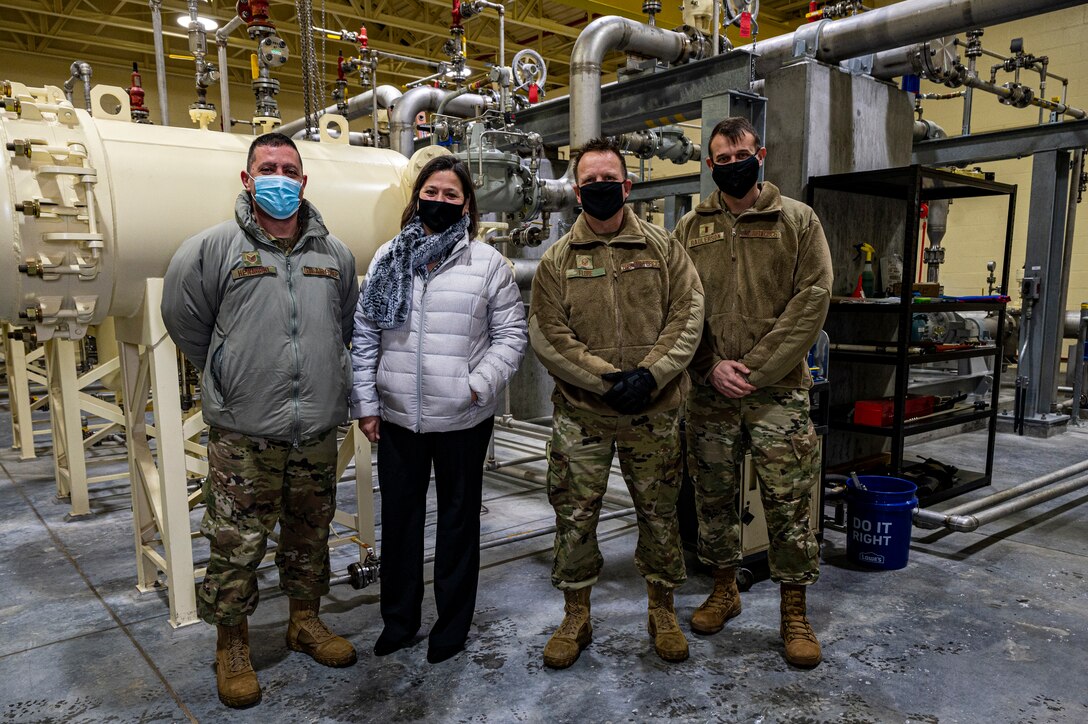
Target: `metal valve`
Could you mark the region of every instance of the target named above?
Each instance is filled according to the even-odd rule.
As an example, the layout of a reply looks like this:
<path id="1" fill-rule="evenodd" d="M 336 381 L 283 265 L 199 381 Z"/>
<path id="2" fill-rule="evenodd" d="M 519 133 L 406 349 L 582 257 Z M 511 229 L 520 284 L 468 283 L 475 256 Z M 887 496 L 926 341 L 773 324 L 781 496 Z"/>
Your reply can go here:
<path id="1" fill-rule="evenodd" d="M 368 545 L 366 548 L 367 554 L 362 562 L 354 562 L 348 566 L 348 573 L 352 587 L 357 590 L 364 588 L 378 581 L 380 577 L 380 559 Z"/>

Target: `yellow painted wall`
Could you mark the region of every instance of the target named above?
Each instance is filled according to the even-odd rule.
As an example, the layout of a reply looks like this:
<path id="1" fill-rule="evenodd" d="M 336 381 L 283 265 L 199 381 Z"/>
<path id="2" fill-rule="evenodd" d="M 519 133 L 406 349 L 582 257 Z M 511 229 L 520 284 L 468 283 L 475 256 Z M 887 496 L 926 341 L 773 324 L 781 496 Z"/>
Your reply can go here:
<path id="1" fill-rule="evenodd" d="M 1023 37 L 1025 50 L 1037 56 L 1047 55 L 1050 60 L 1049 71 L 1069 78 L 1068 104 L 1088 109 L 1088 12 L 1088 6 L 1081 6 L 987 29 L 982 39 L 984 48 L 1007 56 L 1011 38 Z M 985 286 L 986 260 L 1000 258 L 1005 217 L 1003 200 L 975 199 L 954 202 L 950 210 L 947 234 L 943 242 L 946 252 L 946 264 L 941 271 L 941 280 L 950 294 L 978 294 Z M 1014 302 L 1019 303 L 1014 279 L 1024 260 L 1028 223 L 1032 161 L 1024 159 L 982 164 L 983 170 L 995 172 L 997 181 L 1019 185 L 1010 281 Z M 1038 119 L 1038 108 L 1014 109 L 999 103 L 996 96 L 976 90 L 973 101 L 972 132 L 981 132 L 1035 124 Z M 1087 201 L 1078 207 L 1068 302 L 1068 309 L 1078 309 L 1081 301 L 1088 301 L 1088 214 Z M 924 117 L 938 123 L 951 135 L 959 135 L 962 124 L 962 100 L 924 101 Z M 988 80 L 990 66 L 998 61 L 984 56 L 979 59 L 980 76 Z M 1039 75 L 1032 73 L 1021 75 L 1021 82 L 1038 90 Z M 949 92 L 948 88 L 923 81 L 923 92 Z M 1060 83 L 1049 79 L 1046 96 L 1060 95 Z M 1012 80 L 1011 74 L 998 73 L 998 84 Z"/>

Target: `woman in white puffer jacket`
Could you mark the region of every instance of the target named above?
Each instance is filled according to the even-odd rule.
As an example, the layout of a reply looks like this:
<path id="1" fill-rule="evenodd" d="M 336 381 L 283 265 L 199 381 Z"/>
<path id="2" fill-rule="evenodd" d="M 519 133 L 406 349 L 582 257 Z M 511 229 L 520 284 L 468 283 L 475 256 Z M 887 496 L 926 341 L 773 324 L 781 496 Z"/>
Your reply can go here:
<path id="1" fill-rule="evenodd" d="M 478 216 L 472 181 L 467 166 L 452 156 L 441 156 L 428 163 L 420 172 L 403 215 L 401 234 L 378 250 L 370 266 L 356 312 L 352 349 L 353 385 L 350 410 L 369 441 L 378 443 L 378 474 L 381 497 L 381 612 L 385 626 L 373 650 L 383 656 L 412 644 L 420 627 L 423 592 L 423 544 L 427 494 L 433 464 L 438 503 L 434 585 L 438 619 L 429 632 L 428 662 L 437 663 L 463 651 L 474 612 L 479 569 L 479 539 L 483 465 L 501 393 L 520 363 L 528 340 L 523 303 L 509 266 L 498 251 L 475 239 Z"/>

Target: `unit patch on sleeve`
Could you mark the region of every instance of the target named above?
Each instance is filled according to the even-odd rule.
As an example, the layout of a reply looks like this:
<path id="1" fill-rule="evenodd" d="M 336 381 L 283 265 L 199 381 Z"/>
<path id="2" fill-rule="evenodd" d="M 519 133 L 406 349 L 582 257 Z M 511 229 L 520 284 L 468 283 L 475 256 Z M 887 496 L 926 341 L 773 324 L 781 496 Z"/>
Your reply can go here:
<path id="1" fill-rule="evenodd" d="M 660 269 L 662 265 L 660 260 L 652 259 L 643 259 L 641 260 L 636 260 L 622 264 L 620 268 L 620 272 L 625 272 L 640 269 Z"/>
<path id="2" fill-rule="evenodd" d="M 338 270 L 334 268 L 327 268 L 303 266 L 303 276 L 312 276 L 325 277 L 337 280 L 340 280 L 340 274 Z"/>

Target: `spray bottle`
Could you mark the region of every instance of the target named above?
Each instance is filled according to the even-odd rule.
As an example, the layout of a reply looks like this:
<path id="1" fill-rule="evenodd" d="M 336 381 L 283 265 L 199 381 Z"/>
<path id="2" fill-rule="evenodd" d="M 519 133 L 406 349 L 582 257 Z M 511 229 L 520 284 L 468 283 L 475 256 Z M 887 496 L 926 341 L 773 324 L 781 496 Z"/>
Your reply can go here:
<path id="1" fill-rule="evenodd" d="M 854 247 L 857 251 L 865 255 L 863 270 L 859 278 L 859 285 L 865 297 L 872 298 L 876 296 L 876 281 L 872 264 L 872 260 L 875 249 L 872 245 L 864 242 L 854 245 Z"/>

